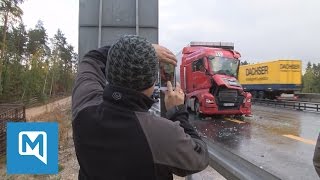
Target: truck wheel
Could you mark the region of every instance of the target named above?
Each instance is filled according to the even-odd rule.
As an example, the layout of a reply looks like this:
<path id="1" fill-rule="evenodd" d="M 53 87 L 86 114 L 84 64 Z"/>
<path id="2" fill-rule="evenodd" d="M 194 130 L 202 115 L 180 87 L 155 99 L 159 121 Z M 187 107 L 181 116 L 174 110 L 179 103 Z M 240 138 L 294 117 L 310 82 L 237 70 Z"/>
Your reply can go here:
<path id="1" fill-rule="evenodd" d="M 197 117 L 202 118 L 202 116 L 203 118 L 202 113 L 200 113 L 200 105 L 198 100 L 196 99 L 194 103 L 194 106 L 195 114 Z"/>
<path id="2" fill-rule="evenodd" d="M 265 97 L 265 93 L 263 91 L 259 91 L 258 96 L 259 99 L 264 99 Z"/>
<path id="3" fill-rule="evenodd" d="M 252 91 L 251 94 L 252 94 L 252 98 L 256 99 L 258 95 L 257 91 Z"/>

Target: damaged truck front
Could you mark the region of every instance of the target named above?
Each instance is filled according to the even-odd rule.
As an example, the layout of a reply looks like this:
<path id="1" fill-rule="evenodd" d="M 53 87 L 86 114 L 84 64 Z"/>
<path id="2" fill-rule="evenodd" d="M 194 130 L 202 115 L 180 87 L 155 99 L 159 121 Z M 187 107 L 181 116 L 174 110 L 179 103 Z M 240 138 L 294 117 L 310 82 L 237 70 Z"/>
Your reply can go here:
<path id="1" fill-rule="evenodd" d="M 186 100 L 188 108 L 199 116 L 204 115 L 251 115 L 251 94 L 244 91 L 237 78 L 240 64 L 240 53 L 234 51 L 234 47 L 233 43 L 213 42 L 191 42 L 188 46 L 183 48 L 183 49 L 177 56 L 178 62 L 176 74 L 176 80 L 180 83 L 182 88 L 186 94 Z"/>

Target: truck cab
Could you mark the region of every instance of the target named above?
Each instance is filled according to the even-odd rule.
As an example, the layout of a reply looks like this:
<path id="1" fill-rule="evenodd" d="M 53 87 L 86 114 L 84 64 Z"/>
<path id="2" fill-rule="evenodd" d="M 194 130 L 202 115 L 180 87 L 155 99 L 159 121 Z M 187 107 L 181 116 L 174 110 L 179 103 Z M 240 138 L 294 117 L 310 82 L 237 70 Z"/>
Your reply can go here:
<path id="1" fill-rule="evenodd" d="M 176 74 L 178 83 L 179 81 L 182 88 L 186 94 L 186 98 L 187 106 L 199 116 L 204 115 L 251 115 L 251 94 L 244 92 L 242 87 L 237 80 L 240 62 L 240 54 L 233 50 L 233 43 L 227 43 L 191 42 L 189 46 L 185 47 L 177 57 L 178 61 L 178 65 Z"/>

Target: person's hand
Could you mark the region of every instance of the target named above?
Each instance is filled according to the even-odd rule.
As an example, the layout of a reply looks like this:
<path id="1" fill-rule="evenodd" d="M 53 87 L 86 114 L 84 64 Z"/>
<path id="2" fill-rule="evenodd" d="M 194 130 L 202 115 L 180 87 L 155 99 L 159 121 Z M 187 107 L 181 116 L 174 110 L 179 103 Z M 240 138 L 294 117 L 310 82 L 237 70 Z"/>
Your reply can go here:
<path id="1" fill-rule="evenodd" d="M 171 51 L 164 47 L 156 44 L 152 44 L 156 52 L 158 58 L 160 62 L 169 63 L 175 65 L 177 61 L 175 56 Z"/>
<path id="2" fill-rule="evenodd" d="M 178 81 L 175 89 L 174 91 L 172 85 L 170 81 L 168 81 L 167 84 L 167 91 L 165 93 L 165 97 L 164 99 L 166 110 L 168 110 L 174 107 L 185 103 L 184 102 L 185 95 L 182 89 L 181 88 L 180 83 L 179 85 Z"/>

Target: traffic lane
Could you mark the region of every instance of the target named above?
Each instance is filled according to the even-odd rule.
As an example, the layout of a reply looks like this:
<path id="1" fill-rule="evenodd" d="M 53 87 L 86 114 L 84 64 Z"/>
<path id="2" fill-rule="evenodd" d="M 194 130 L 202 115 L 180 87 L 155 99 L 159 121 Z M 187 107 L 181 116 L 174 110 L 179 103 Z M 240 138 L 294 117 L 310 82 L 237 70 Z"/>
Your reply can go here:
<path id="1" fill-rule="evenodd" d="M 312 162 L 312 158 L 314 150 L 314 145 L 284 136 L 285 135 L 294 135 L 306 139 L 310 137 L 310 140 L 315 140 L 317 135 L 316 125 L 319 124 L 319 114 L 308 113 L 285 110 L 277 109 L 267 107 L 253 106 L 253 117 L 245 119 L 244 124 L 236 121 L 221 119 L 194 120 L 194 115 L 190 115 L 190 119 L 193 124 L 203 135 L 220 144 L 230 151 L 275 175 L 283 179 L 317 179 L 318 177 L 314 169 Z M 301 135 L 308 135 L 306 138 Z"/>
<path id="2" fill-rule="evenodd" d="M 320 114 L 318 113 L 307 112 L 295 110 L 291 110 L 271 107 L 264 106 L 260 106 L 254 105 L 256 106 L 252 106 L 253 119 L 258 119 L 261 121 L 253 121 L 255 122 L 259 122 L 259 125 L 268 128 L 273 128 L 274 131 L 280 134 L 289 134 L 311 140 L 316 140 L 319 133 L 320 127 Z M 271 125 L 267 126 L 269 125 L 271 121 Z"/>

